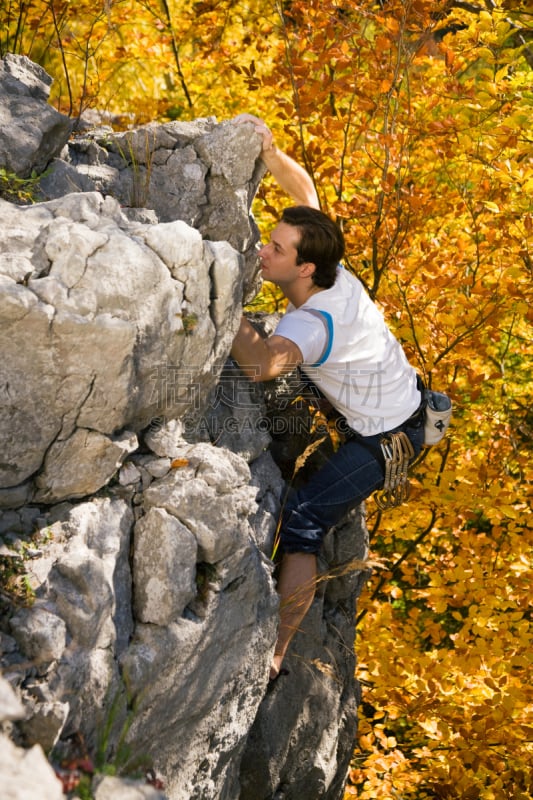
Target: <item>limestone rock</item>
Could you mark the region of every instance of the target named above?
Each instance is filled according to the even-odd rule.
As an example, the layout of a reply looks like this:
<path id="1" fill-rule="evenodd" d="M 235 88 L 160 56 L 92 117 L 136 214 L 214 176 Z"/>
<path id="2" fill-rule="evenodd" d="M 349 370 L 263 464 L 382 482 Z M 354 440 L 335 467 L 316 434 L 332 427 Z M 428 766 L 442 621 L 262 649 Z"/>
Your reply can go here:
<path id="1" fill-rule="evenodd" d="M 122 779 L 118 777 L 107 776 L 94 779 L 92 785 L 94 800 L 165 800 L 166 796 L 164 793 L 150 786 L 134 780 Z"/>
<path id="2" fill-rule="evenodd" d="M 47 452 L 42 470 L 36 481 L 37 491 L 34 498 L 38 501 L 57 502 L 69 498 L 79 498 L 92 494 L 109 482 L 110 478 L 115 474 L 126 456 L 137 448 L 137 439 L 134 434 L 126 433 L 118 437 L 109 437 L 95 431 L 79 428 L 64 442 L 55 442 Z"/>
<path id="3" fill-rule="evenodd" d="M 259 237 L 256 225 L 248 210 L 265 169 L 258 157 L 261 149 L 261 141 L 250 124 L 233 124 L 230 120 L 219 123 L 212 117 L 185 123 L 177 121 L 161 124 L 151 124 L 123 133 L 115 133 L 110 129 L 97 129 L 86 132 L 70 141 L 63 159 L 54 161 L 49 174 L 41 180 L 40 186 L 43 199 L 62 197 L 66 192 L 92 191 L 112 195 L 124 206 L 135 212 L 139 209 L 151 209 L 161 224 L 180 220 L 197 229 L 205 239 L 215 242 L 226 242 L 244 256 L 244 284 L 249 295 L 257 273 L 256 247 Z"/>
<path id="4" fill-rule="evenodd" d="M 36 663 L 55 661 L 61 657 L 66 646 L 66 626 L 64 620 L 43 608 L 37 607 L 22 608 L 11 618 L 10 624 L 14 637 L 25 654 Z"/>
<path id="5" fill-rule="evenodd" d="M 281 506 L 285 495 L 286 487 L 278 467 L 272 459 L 270 452 L 264 452 L 261 456 L 255 459 L 250 465 L 251 477 L 251 483 L 257 490 L 256 502 L 257 509 L 250 519 L 254 537 L 260 550 L 268 556 L 272 553 L 274 540 Z"/>
<path id="6" fill-rule="evenodd" d="M 167 795 L 174 800 L 189 800 L 194 797 L 209 800 L 238 798 L 238 767 L 248 734 L 265 690 L 276 629 L 274 611 L 277 606 L 277 599 L 271 584 L 270 571 L 256 549 L 250 544 L 204 571 L 201 594 L 186 616 L 168 626 L 138 625 L 133 643 L 121 660 L 124 677 L 137 704 L 138 712 L 128 733 L 128 742 L 135 753 L 150 755 L 156 768 L 164 776 Z M 159 736 L 160 730 L 173 731 L 171 736 Z"/>
<path id="7" fill-rule="evenodd" d="M 140 622 L 165 625 L 179 618 L 187 604 L 195 597 L 197 589 L 195 582 L 197 555 L 197 542 L 192 533 L 176 519 L 162 509 L 153 508 L 136 524 L 135 533 L 134 566 L 133 576 L 136 589 L 135 596 L 135 605 L 136 617 Z"/>
<path id="8" fill-rule="evenodd" d="M 0 165 L 22 177 L 28 177 L 33 170 L 40 174 L 52 159 L 60 153 L 68 138 L 72 127 L 69 118 L 61 114 L 47 103 L 52 80 L 42 68 L 32 62 L 24 56 L 8 54 L 0 62 Z"/>
<path id="9" fill-rule="evenodd" d="M 70 704 L 66 702 L 37 702 L 34 709 L 27 705 L 27 718 L 17 724 L 23 738 L 25 746 L 39 745 L 47 754 L 52 751 L 64 729 L 70 709 Z"/>
<path id="10" fill-rule="evenodd" d="M 0 491 L 11 489 L 7 500 L 31 497 L 34 479 L 37 501 L 49 503 L 89 495 L 109 482 L 124 457 L 117 450 L 123 430 L 138 432 L 157 418 L 181 418 L 190 410 L 198 412 L 215 384 L 236 332 L 245 283 L 252 281 L 256 271 L 254 249 L 258 236 L 248 208 L 261 174 L 256 165 L 261 144 L 252 127 L 208 120 L 152 126 L 123 134 L 87 136 L 71 147 L 70 162 L 64 162 L 65 181 L 48 195 L 57 198 L 25 209 L 0 202 L 3 224 L 0 230 L 0 314 L 5 322 L 0 339 L 4 370 L 0 394 L 0 442 L 4 455 L 0 471 Z M 143 177 L 149 177 L 149 201 L 163 222 L 128 222 L 115 199 L 84 190 L 98 188 L 126 202 L 125 189 Z M 215 241 L 222 228 L 225 241 Z M 69 185 L 74 171 L 80 180 Z M 67 186 L 73 193 L 62 196 Z"/>
<path id="11" fill-rule="evenodd" d="M 216 563 L 245 544 L 248 533 L 246 519 L 251 510 L 255 510 L 255 489 L 242 484 L 245 462 L 237 463 L 237 457 L 230 454 L 234 460 L 220 458 L 219 453 L 223 452 L 208 446 L 201 454 L 210 452 L 209 462 L 197 456 L 193 446 L 184 446 L 181 451 L 181 457 L 185 463 L 162 478 L 153 482 L 144 494 L 144 503 L 146 511 L 156 507 L 162 508 L 175 517 L 195 535 L 198 544 L 200 560 L 210 563 Z M 222 469 L 218 469 L 212 462 L 217 460 Z"/>
<path id="12" fill-rule="evenodd" d="M 251 463 L 265 452 L 271 444 L 271 426 L 266 414 L 262 388 L 248 380 L 232 360 L 228 359 L 223 368 L 216 386 L 210 394 L 200 414 L 188 413 L 182 422 L 184 436 L 192 441 L 196 437 L 207 436 L 209 441 L 216 442 L 218 447 L 227 448 L 237 453 Z"/>
<path id="13" fill-rule="evenodd" d="M 23 484 L 29 476 L 36 476 L 37 500 L 51 503 L 90 494 L 108 482 L 131 447 L 121 430 L 139 431 L 157 416 L 179 416 L 202 401 L 216 381 L 238 323 L 239 309 L 232 299 L 243 294 L 237 255 L 222 248 L 220 268 L 232 285 L 212 296 L 210 274 L 218 257 L 215 250 L 203 244 L 197 232 L 178 222 L 160 226 L 140 226 L 133 235 L 116 202 L 94 194 L 72 194 L 65 198 L 25 209 L 0 203 L 7 222 L 0 268 L 0 313 L 4 322 L 0 338 L 3 366 L 0 406 L 2 458 L 0 486 L 7 488 Z M 217 330 L 212 315 L 225 327 Z M 149 245 L 157 242 L 157 253 Z"/>
<path id="14" fill-rule="evenodd" d="M 0 675 L 0 723 L 10 720 L 14 720 L 23 718 L 25 714 L 23 706 L 8 682 Z"/>
<path id="15" fill-rule="evenodd" d="M 76 645 L 83 648 L 106 648 L 112 645 L 119 647 L 128 640 L 132 628 L 131 609 L 131 573 L 129 565 L 129 548 L 133 517 L 132 512 L 122 500 L 99 499 L 81 504 L 68 510 L 61 524 L 66 532 L 73 531 L 60 556 L 55 560 L 47 577 L 47 590 Z"/>
<path id="16" fill-rule="evenodd" d="M 167 421 L 163 416 L 162 418 L 156 418 L 148 428 L 144 431 L 144 441 L 154 454 L 163 458 L 167 461 L 168 466 L 170 466 L 170 460 L 178 457 L 182 451 L 184 443 L 183 430 L 183 424 L 181 420 L 171 419 Z M 168 467 L 159 475 L 155 474 L 154 477 L 163 477 L 168 471 Z"/>
<path id="17" fill-rule="evenodd" d="M 63 800 L 64 797 L 61 784 L 45 757 L 41 747 L 37 745 L 28 750 L 16 747 L 6 736 L 0 734 L 0 774 L 2 778 L 2 797 L 12 800 Z"/>

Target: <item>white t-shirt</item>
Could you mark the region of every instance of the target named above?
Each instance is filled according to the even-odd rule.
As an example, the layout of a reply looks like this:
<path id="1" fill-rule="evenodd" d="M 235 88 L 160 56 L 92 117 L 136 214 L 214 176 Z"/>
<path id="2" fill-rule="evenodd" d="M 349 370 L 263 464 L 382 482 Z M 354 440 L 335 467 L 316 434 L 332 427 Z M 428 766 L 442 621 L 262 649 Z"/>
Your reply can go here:
<path id="1" fill-rule="evenodd" d="M 360 281 L 340 266 L 334 286 L 312 296 L 299 308 L 290 305 L 274 332 L 298 344 L 303 356 L 303 370 L 330 402 L 346 419 L 350 427 L 362 435 L 367 436 L 391 430 L 406 420 L 419 407 L 420 395 L 416 385 L 416 372 L 409 364 L 401 346 L 387 327 L 382 315 L 365 291 Z"/>

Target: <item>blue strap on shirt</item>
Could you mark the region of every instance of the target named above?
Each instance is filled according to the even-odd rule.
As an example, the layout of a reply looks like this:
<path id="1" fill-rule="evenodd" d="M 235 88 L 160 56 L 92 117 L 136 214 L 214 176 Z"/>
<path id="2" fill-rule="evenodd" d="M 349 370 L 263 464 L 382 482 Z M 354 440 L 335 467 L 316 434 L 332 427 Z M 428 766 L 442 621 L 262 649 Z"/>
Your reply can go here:
<path id="1" fill-rule="evenodd" d="M 327 336 L 327 340 L 326 345 L 318 361 L 310 365 L 313 368 L 321 366 L 326 361 L 330 354 L 333 346 L 334 328 L 332 315 L 328 312 L 322 310 L 316 309 L 305 308 L 305 311 L 319 318 L 325 325 Z"/>

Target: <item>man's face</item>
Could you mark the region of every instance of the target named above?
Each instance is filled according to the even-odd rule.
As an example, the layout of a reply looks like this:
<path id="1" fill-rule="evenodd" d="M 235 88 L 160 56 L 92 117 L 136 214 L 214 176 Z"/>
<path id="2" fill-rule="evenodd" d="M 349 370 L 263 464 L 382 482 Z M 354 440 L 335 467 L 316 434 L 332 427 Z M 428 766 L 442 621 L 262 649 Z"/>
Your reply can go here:
<path id="1" fill-rule="evenodd" d="M 281 221 L 272 232 L 269 243 L 263 246 L 259 252 L 263 278 L 281 286 L 291 283 L 300 277 L 300 265 L 297 265 L 297 247 L 300 238 L 300 234 L 297 228 Z"/>

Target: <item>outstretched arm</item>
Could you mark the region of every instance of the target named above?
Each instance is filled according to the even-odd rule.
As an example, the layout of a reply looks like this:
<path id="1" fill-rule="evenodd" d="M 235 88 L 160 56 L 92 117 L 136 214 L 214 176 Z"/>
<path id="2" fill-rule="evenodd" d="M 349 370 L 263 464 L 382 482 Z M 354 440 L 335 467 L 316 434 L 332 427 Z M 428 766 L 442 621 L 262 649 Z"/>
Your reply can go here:
<path id="1" fill-rule="evenodd" d="M 272 133 L 264 121 L 253 115 L 245 113 L 238 115 L 233 121 L 237 123 L 250 123 L 254 124 L 256 132 L 262 136 L 262 148 L 261 157 L 266 166 L 280 187 L 292 197 L 296 204 L 309 206 L 318 210 L 319 206 L 318 197 L 312 179 L 303 167 L 282 151 L 277 148 L 274 142 Z"/>

